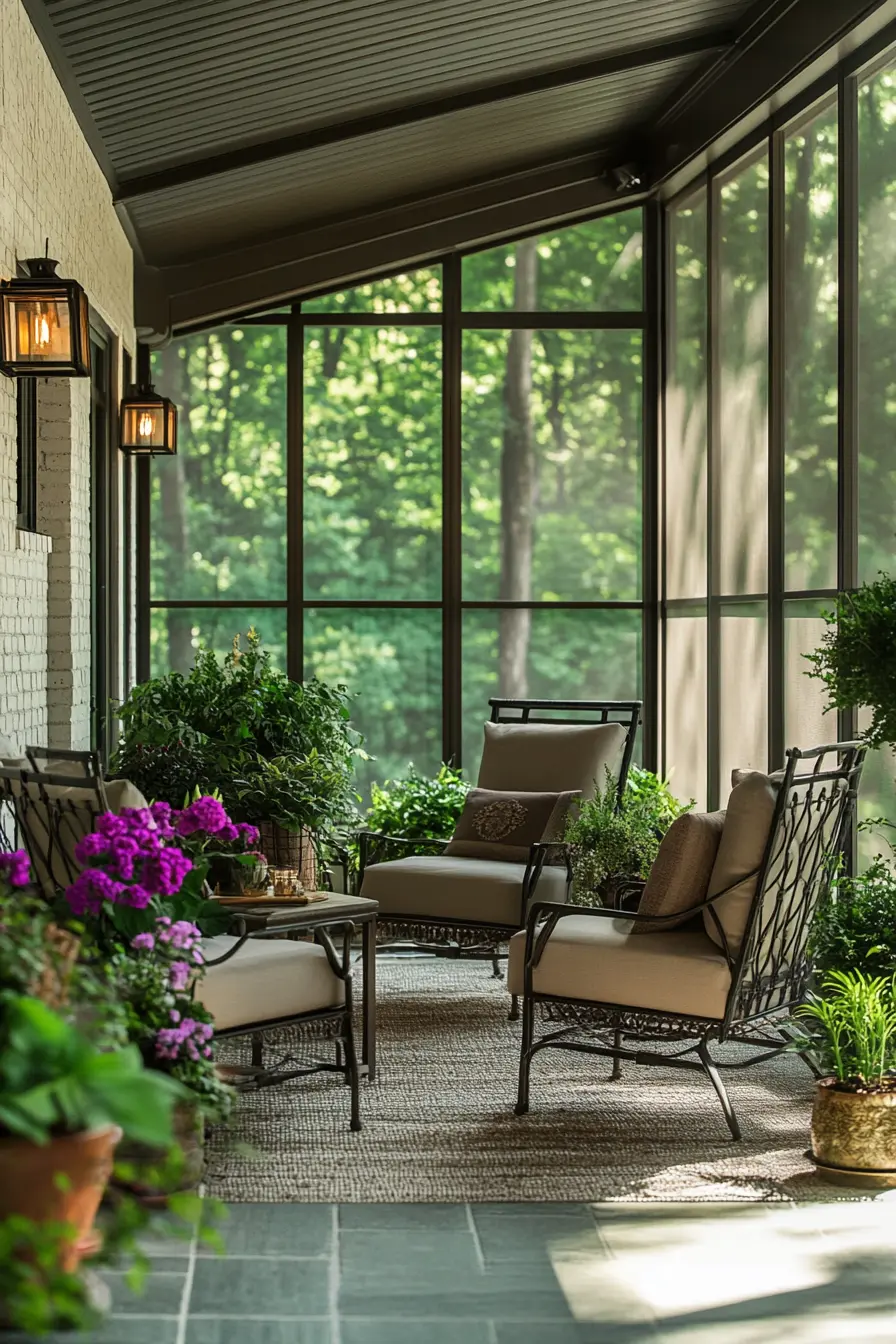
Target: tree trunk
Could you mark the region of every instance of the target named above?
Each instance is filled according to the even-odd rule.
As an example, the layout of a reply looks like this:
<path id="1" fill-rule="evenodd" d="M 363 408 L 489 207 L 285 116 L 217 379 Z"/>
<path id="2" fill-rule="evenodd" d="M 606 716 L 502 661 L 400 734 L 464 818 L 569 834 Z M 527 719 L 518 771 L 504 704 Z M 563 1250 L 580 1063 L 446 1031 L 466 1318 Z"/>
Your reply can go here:
<path id="1" fill-rule="evenodd" d="M 158 471 L 163 532 L 168 545 L 165 594 L 181 593 L 183 580 L 188 572 L 189 540 L 186 505 L 186 485 L 183 456 L 178 455 L 162 464 Z M 169 669 L 187 673 L 192 666 L 194 658 L 191 637 L 191 618 L 188 612 L 174 608 L 166 610 Z M 161 350 L 162 383 L 165 394 L 177 403 L 182 426 L 188 424 L 189 416 L 188 384 L 179 345 L 172 342 Z"/>
<path id="2" fill-rule="evenodd" d="M 502 600 L 527 601 L 531 596 L 536 466 L 531 408 L 532 376 L 532 331 L 515 329 L 509 335 L 503 396 L 504 420 L 500 478 L 501 492 L 501 560 L 499 596 Z M 505 609 L 500 612 L 499 639 L 499 691 L 501 695 L 521 699 L 528 694 L 527 660 L 532 613 L 525 609 Z M 517 243 L 514 285 L 514 307 L 518 312 L 535 308 L 537 283 L 537 240 L 530 239 Z"/>

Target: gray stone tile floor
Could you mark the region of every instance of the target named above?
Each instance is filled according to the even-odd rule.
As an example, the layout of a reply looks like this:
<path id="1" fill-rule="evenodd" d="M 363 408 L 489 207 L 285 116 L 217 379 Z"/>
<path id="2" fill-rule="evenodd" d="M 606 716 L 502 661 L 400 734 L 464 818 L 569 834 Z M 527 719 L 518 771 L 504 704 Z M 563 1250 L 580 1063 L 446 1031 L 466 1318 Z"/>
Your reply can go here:
<path id="1" fill-rule="evenodd" d="M 151 1245 L 154 1270 L 141 1297 L 132 1297 L 115 1274 L 106 1275 L 112 1291 L 112 1314 L 93 1336 L 58 1336 L 73 1344 L 363 1344 L 647 1344 L 896 1344 L 896 1195 L 875 1200 L 813 1205 L 738 1204 L 668 1205 L 485 1204 L 481 1205 L 235 1205 L 222 1229 L 227 1251 L 220 1256 L 202 1246 L 161 1242 Z"/>

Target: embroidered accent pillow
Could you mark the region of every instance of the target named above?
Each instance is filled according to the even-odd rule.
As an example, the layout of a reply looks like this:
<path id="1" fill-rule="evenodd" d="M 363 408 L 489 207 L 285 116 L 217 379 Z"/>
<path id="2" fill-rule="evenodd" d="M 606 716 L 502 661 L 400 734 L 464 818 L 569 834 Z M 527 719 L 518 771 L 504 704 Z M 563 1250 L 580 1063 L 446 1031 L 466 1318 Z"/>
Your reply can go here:
<path id="1" fill-rule="evenodd" d="M 559 840 L 562 836 L 567 813 L 574 800 L 581 796 L 578 792 L 544 793 L 499 791 L 474 788 L 468 794 L 463 811 L 445 853 L 454 857 L 482 858 L 507 862 L 526 863 L 531 845 L 541 840 Z"/>

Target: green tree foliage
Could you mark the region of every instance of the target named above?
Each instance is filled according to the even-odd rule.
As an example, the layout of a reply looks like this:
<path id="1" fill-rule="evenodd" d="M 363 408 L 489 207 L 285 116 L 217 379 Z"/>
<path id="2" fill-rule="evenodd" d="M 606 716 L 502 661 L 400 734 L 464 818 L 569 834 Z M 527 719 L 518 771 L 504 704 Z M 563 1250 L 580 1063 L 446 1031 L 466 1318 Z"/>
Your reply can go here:
<path id="1" fill-rule="evenodd" d="M 488 602 L 508 594 L 538 601 L 640 598 L 642 333 L 635 331 L 542 330 L 528 333 L 467 331 L 463 351 L 463 597 Z M 305 304 L 321 321 L 306 329 L 304 349 L 303 569 L 306 601 L 440 602 L 442 590 L 442 349 L 438 315 L 431 326 L 400 326 L 401 314 L 441 312 L 441 272 L 436 268 L 367 284 Z M 285 601 L 287 499 L 285 478 L 286 340 L 283 326 L 228 327 L 182 339 L 158 355 L 157 380 L 181 407 L 181 451 L 178 458 L 153 464 L 153 596 L 158 599 L 239 601 L 239 608 L 157 608 L 153 614 L 153 671 L 189 671 L 201 641 L 221 656 L 237 632 L 256 626 L 275 666 L 286 667 L 286 610 L 256 603 Z M 308 606 L 302 635 L 306 672 L 359 693 L 354 717 L 377 760 L 357 766 L 359 785 L 399 774 L 411 760 L 425 774 L 436 774 L 442 754 L 441 612 L 428 608 L 366 609 Z M 640 687 L 640 615 L 637 611 L 591 612 L 562 610 L 529 612 L 468 611 L 464 628 L 465 749 L 474 775 L 489 694 L 634 696 Z M 463 263 L 464 307 L 491 312 L 509 309 L 522 294 L 518 265 L 528 256 L 527 306 L 562 313 L 641 306 L 641 212 L 629 212 L 478 254 Z M 333 326 L 325 318 L 331 313 L 382 313 L 383 326 Z M 525 489 L 514 489 L 521 436 L 528 453 Z M 523 546 L 508 555 L 508 536 L 523 516 Z"/>

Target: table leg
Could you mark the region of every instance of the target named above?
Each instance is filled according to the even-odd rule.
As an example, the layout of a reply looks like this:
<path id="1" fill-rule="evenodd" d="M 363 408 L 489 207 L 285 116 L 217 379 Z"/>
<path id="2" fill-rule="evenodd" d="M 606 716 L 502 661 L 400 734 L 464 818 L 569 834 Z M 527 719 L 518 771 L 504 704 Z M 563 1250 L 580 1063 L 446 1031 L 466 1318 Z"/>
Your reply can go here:
<path id="1" fill-rule="evenodd" d="M 362 927 L 362 997 L 363 1019 L 362 1057 L 363 1070 L 369 1081 L 374 1081 L 376 1074 L 376 917 L 365 922 Z"/>

